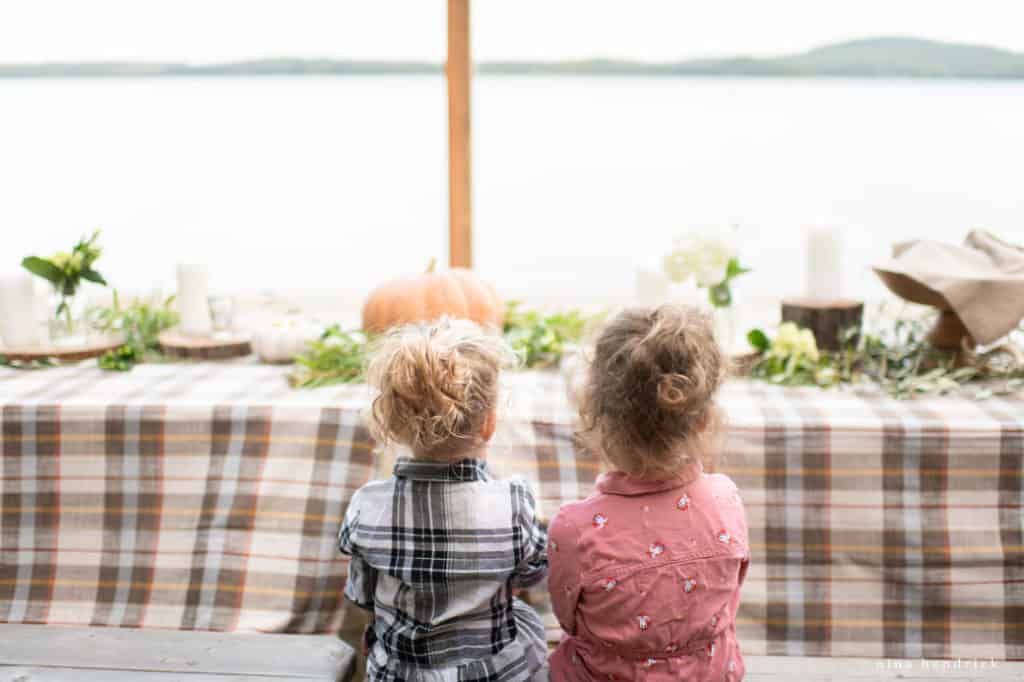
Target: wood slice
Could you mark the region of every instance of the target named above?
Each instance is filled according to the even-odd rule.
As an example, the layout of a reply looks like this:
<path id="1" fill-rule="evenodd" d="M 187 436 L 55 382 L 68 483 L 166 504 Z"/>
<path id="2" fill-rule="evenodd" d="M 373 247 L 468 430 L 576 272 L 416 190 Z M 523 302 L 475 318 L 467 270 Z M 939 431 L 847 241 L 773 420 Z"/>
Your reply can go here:
<path id="1" fill-rule="evenodd" d="M 14 347 L 8 348 L 0 345 L 0 355 L 10 361 L 23 362 L 30 362 L 50 359 L 61 362 L 76 362 L 101 356 L 108 351 L 115 350 L 123 344 L 123 338 L 119 336 L 106 336 L 95 338 L 90 338 L 82 346 L 66 346 L 44 345 L 28 347 Z"/>
<path id="2" fill-rule="evenodd" d="M 194 337 L 185 335 L 175 328 L 161 333 L 158 340 L 162 352 L 168 356 L 196 360 L 217 360 L 238 358 L 252 354 L 251 342 L 248 336 L 203 337 Z"/>
<path id="3" fill-rule="evenodd" d="M 782 320 L 792 322 L 803 328 L 810 329 L 814 334 L 818 347 L 825 350 L 836 351 L 840 350 L 842 336 L 845 330 L 855 327 L 858 333 L 849 342 L 854 344 L 858 341 L 863 317 L 863 302 L 851 300 L 822 301 L 810 299 L 791 299 L 782 301 Z"/>

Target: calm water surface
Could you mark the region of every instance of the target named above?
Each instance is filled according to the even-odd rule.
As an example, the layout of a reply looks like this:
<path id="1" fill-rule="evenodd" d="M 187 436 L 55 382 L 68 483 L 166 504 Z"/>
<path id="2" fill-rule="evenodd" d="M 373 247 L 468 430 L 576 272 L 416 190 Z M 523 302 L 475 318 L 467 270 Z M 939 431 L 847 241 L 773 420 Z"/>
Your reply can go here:
<path id="1" fill-rule="evenodd" d="M 742 284 L 745 296 L 779 296 L 803 290 L 802 229 L 823 219 L 846 229 L 848 252 L 844 281 L 852 294 L 874 296 L 880 291 L 865 266 L 885 256 L 892 241 L 923 236 L 959 241 L 975 225 L 1024 242 L 1024 192 L 1020 178 L 1024 148 L 1024 83 L 759 79 L 482 78 L 475 80 L 475 211 L 478 265 L 506 294 L 579 303 L 626 300 L 632 293 L 634 265 L 657 254 L 675 233 L 692 226 L 735 223 L 742 228 L 744 257 L 757 271 Z M 422 269 L 432 257 L 446 253 L 446 106 L 443 80 L 432 77 L 311 78 L 0 81 L 0 269 L 11 269 L 26 252 L 49 252 L 96 225 L 105 229 L 104 273 L 123 288 L 142 290 L 161 282 L 170 287 L 176 261 L 211 262 L 214 287 L 223 292 L 328 292 L 354 302 L 384 276 Z"/>

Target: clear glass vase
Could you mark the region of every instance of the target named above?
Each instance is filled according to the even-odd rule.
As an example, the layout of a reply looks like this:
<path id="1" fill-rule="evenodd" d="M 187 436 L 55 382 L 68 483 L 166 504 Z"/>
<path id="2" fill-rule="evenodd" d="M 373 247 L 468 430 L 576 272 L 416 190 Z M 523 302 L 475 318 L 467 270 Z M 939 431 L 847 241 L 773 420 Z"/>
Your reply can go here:
<path id="1" fill-rule="evenodd" d="M 716 337 L 724 352 L 731 355 L 738 352 L 739 344 L 739 327 L 737 310 L 734 304 L 726 306 L 717 306 L 713 308 Z"/>
<path id="2" fill-rule="evenodd" d="M 77 293 L 72 295 L 65 295 L 57 291 L 53 291 L 50 296 L 49 305 L 48 331 L 51 345 L 58 347 L 76 347 L 85 345 L 88 340 L 88 329 L 85 319 L 85 304 L 84 297 Z"/>

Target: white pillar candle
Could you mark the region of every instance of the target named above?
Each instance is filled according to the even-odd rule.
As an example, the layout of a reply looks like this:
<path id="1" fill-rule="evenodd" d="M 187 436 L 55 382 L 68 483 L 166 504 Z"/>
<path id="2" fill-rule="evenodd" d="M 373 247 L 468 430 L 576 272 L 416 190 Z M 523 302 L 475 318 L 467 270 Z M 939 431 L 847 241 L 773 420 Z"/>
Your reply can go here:
<path id="1" fill-rule="evenodd" d="M 12 348 L 31 347 L 41 343 L 40 329 L 36 322 L 35 307 L 35 291 L 33 277 L 27 273 L 15 273 L 0 276 L 0 337 L 6 347 Z"/>
<path id="2" fill-rule="evenodd" d="M 813 227 L 807 232 L 806 267 L 806 297 L 823 301 L 834 301 L 842 298 L 842 279 L 843 245 L 842 234 L 839 229 L 828 227 Z"/>
<path id="3" fill-rule="evenodd" d="M 180 331 L 187 336 L 206 337 L 212 335 L 212 322 L 209 305 L 208 294 L 208 272 L 205 265 L 182 265 L 177 266 L 177 294 L 176 299 L 180 320 Z"/>

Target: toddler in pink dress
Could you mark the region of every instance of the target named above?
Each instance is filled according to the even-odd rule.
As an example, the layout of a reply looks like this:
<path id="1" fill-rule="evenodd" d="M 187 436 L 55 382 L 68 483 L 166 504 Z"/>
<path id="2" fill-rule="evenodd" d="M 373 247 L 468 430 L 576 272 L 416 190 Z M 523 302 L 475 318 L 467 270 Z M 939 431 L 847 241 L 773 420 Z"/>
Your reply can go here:
<path id="1" fill-rule="evenodd" d="M 736 486 L 726 475 L 705 473 L 701 462 L 712 453 L 719 420 L 713 398 L 725 374 L 725 363 L 708 317 L 694 308 L 667 305 L 656 309 L 630 309 L 610 321 L 598 338 L 582 401 L 583 437 L 591 449 L 600 454 L 612 470 L 599 478 L 594 495 L 563 507 L 549 525 L 550 593 L 564 636 L 549 662 L 553 682 L 601 680 L 741 680 L 745 669 L 735 634 L 735 619 L 749 559 L 745 514 Z"/>

